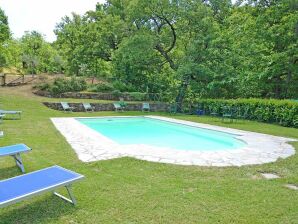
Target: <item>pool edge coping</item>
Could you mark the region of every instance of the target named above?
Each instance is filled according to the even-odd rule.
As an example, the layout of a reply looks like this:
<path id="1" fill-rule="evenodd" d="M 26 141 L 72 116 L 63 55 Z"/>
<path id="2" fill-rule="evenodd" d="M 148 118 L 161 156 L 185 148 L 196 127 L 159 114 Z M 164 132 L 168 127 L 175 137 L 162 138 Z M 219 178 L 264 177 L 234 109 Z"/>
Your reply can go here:
<path id="1" fill-rule="evenodd" d="M 80 160 L 84 162 L 89 162 L 123 157 L 127 156 L 149 161 L 185 165 L 212 166 L 233 166 L 254 165 L 273 162 L 281 158 L 286 158 L 295 154 L 295 148 L 287 142 L 297 141 L 297 139 L 291 138 L 281 137 L 265 134 L 241 130 L 206 124 L 160 116 L 147 115 L 143 116 L 109 116 L 87 117 L 56 117 L 50 118 L 54 125 L 65 138 L 77 154 Z M 196 151 L 179 151 L 175 150 L 175 154 L 173 156 L 173 149 L 149 146 L 141 144 L 123 145 L 114 142 L 110 139 L 81 123 L 75 119 L 82 118 L 113 118 L 117 118 L 121 117 L 126 118 L 141 117 L 145 117 L 196 127 L 223 132 L 234 135 L 237 139 L 245 141 L 248 145 L 240 149 L 217 151 L 210 152 L 206 151 L 194 152 Z"/>

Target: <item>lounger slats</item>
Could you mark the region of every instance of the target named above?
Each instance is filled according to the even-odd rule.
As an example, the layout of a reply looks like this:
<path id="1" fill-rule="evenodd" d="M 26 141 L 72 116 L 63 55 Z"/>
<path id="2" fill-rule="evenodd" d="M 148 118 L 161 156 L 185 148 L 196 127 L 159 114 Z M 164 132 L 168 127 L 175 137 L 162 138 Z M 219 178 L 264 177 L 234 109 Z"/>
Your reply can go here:
<path id="1" fill-rule="evenodd" d="M 69 186 L 74 182 L 80 180 L 85 176 L 66 169 L 59 166 L 54 166 L 26 174 L 8 179 L 0 181 L 0 208 L 17 202 L 29 197 L 45 192 L 52 191 L 58 187 Z"/>
<path id="2" fill-rule="evenodd" d="M 12 145 L 8 146 L 0 147 L 0 157 L 2 156 L 6 156 L 13 155 L 18 153 L 22 153 L 27 152 L 31 150 L 32 149 L 27 146 L 28 145 L 22 144 L 15 144 L 17 145 Z"/>

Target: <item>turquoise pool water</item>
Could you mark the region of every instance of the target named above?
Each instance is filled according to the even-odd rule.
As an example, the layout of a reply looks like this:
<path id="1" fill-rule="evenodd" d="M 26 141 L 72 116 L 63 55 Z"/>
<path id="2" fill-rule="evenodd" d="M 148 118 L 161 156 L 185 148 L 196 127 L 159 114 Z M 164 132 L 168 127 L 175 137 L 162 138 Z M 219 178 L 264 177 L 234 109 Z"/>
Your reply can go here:
<path id="1" fill-rule="evenodd" d="M 235 138 L 234 135 L 202 128 L 193 127 L 181 124 L 171 122 L 163 121 L 156 119 L 142 117 L 126 118 L 78 118 L 77 120 L 83 124 L 120 144 L 126 145 L 129 144 L 144 144 L 154 146 L 172 148 L 179 150 L 206 151 L 210 151 L 232 149 L 236 149 L 245 145 L 245 143 Z"/>

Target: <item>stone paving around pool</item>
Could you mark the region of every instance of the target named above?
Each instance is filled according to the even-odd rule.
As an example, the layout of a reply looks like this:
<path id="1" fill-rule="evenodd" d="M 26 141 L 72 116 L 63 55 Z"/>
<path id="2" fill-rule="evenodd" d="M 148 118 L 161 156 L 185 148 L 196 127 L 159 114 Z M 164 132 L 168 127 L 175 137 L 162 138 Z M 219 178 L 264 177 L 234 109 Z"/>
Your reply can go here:
<path id="1" fill-rule="evenodd" d="M 151 118 L 197 127 L 226 132 L 232 134 L 237 135 L 236 138 L 244 141 L 248 144 L 241 148 L 237 149 L 217 151 L 185 151 L 168 148 L 152 146 L 141 144 L 121 145 L 115 142 L 81 123 L 74 118 L 50 118 L 55 126 L 61 133 L 77 154 L 79 159 L 84 162 L 89 162 L 124 157 L 126 156 L 148 161 L 184 165 L 215 166 L 223 167 L 224 166 L 237 166 L 268 163 L 276 161 L 277 159 L 286 158 L 295 154 L 295 148 L 286 142 L 297 141 L 296 139 L 292 139 L 245 131 L 198 123 L 157 116 L 144 116 Z M 125 118 L 130 116 L 121 116 Z"/>

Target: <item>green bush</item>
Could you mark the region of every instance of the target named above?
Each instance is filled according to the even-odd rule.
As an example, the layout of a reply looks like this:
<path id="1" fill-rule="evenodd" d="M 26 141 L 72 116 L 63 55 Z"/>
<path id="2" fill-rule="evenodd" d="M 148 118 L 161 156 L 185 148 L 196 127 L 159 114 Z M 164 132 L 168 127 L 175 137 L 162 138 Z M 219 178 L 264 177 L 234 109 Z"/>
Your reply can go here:
<path id="1" fill-rule="evenodd" d="M 58 95 L 62 93 L 69 92 L 77 92 L 86 90 L 87 86 L 87 84 L 85 80 L 84 79 L 76 78 L 72 77 L 71 79 L 56 78 L 52 84 L 44 84 L 39 86 L 39 89 L 48 91 L 52 94 L 54 95 Z"/>
<path id="2" fill-rule="evenodd" d="M 127 84 L 120 81 L 114 81 L 112 84 L 115 90 L 119 90 L 121 92 L 132 92 L 136 90 L 134 88 L 131 84 Z"/>
<path id="3" fill-rule="evenodd" d="M 144 101 L 146 97 L 146 93 L 136 92 L 129 92 L 131 93 L 126 93 L 133 99 L 131 100 L 138 101 Z"/>
<path id="4" fill-rule="evenodd" d="M 112 94 L 114 97 L 118 97 L 118 98 L 123 94 L 118 90 L 114 90 L 112 93 Z"/>
<path id="5" fill-rule="evenodd" d="M 256 120 L 269 123 L 277 123 L 281 125 L 290 127 L 294 127 L 298 128 L 298 103 L 294 101 L 286 100 L 262 99 L 239 99 L 233 100 L 211 99 L 200 99 L 196 101 L 198 108 L 204 110 L 206 114 L 210 114 L 211 112 L 215 112 L 219 114 L 223 114 L 223 108 L 227 106 L 227 107 L 231 108 L 236 109 L 238 115 L 245 118 L 245 119 Z"/>
<path id="6" fill-rule="evenodd" d="M 70 82 L 68 83 L 70 91 L 71 92 L 76 92 L 83 91 L 87 89 L 87 85 L 86 81 L 82 78 L 71 78 Z"/>
<path id="7" fill-rule="evenodd" d="M 95 84 L 90 86 L 88 89 L 88 91 L 93 92 L 110 92 L 114 90 L 113 84 L 112 86 L 111 84 L 102 82 L 102 83 Z"/>
<path id="8" fill-rule="evenodd" d="M 50 86 L 50 84 L 48 83 L 41 83 L 43 84 L 39 84 L 33 87 L 34 89 L 38 89 L 43 91 L 48 90 L 49 90 Z"/>

